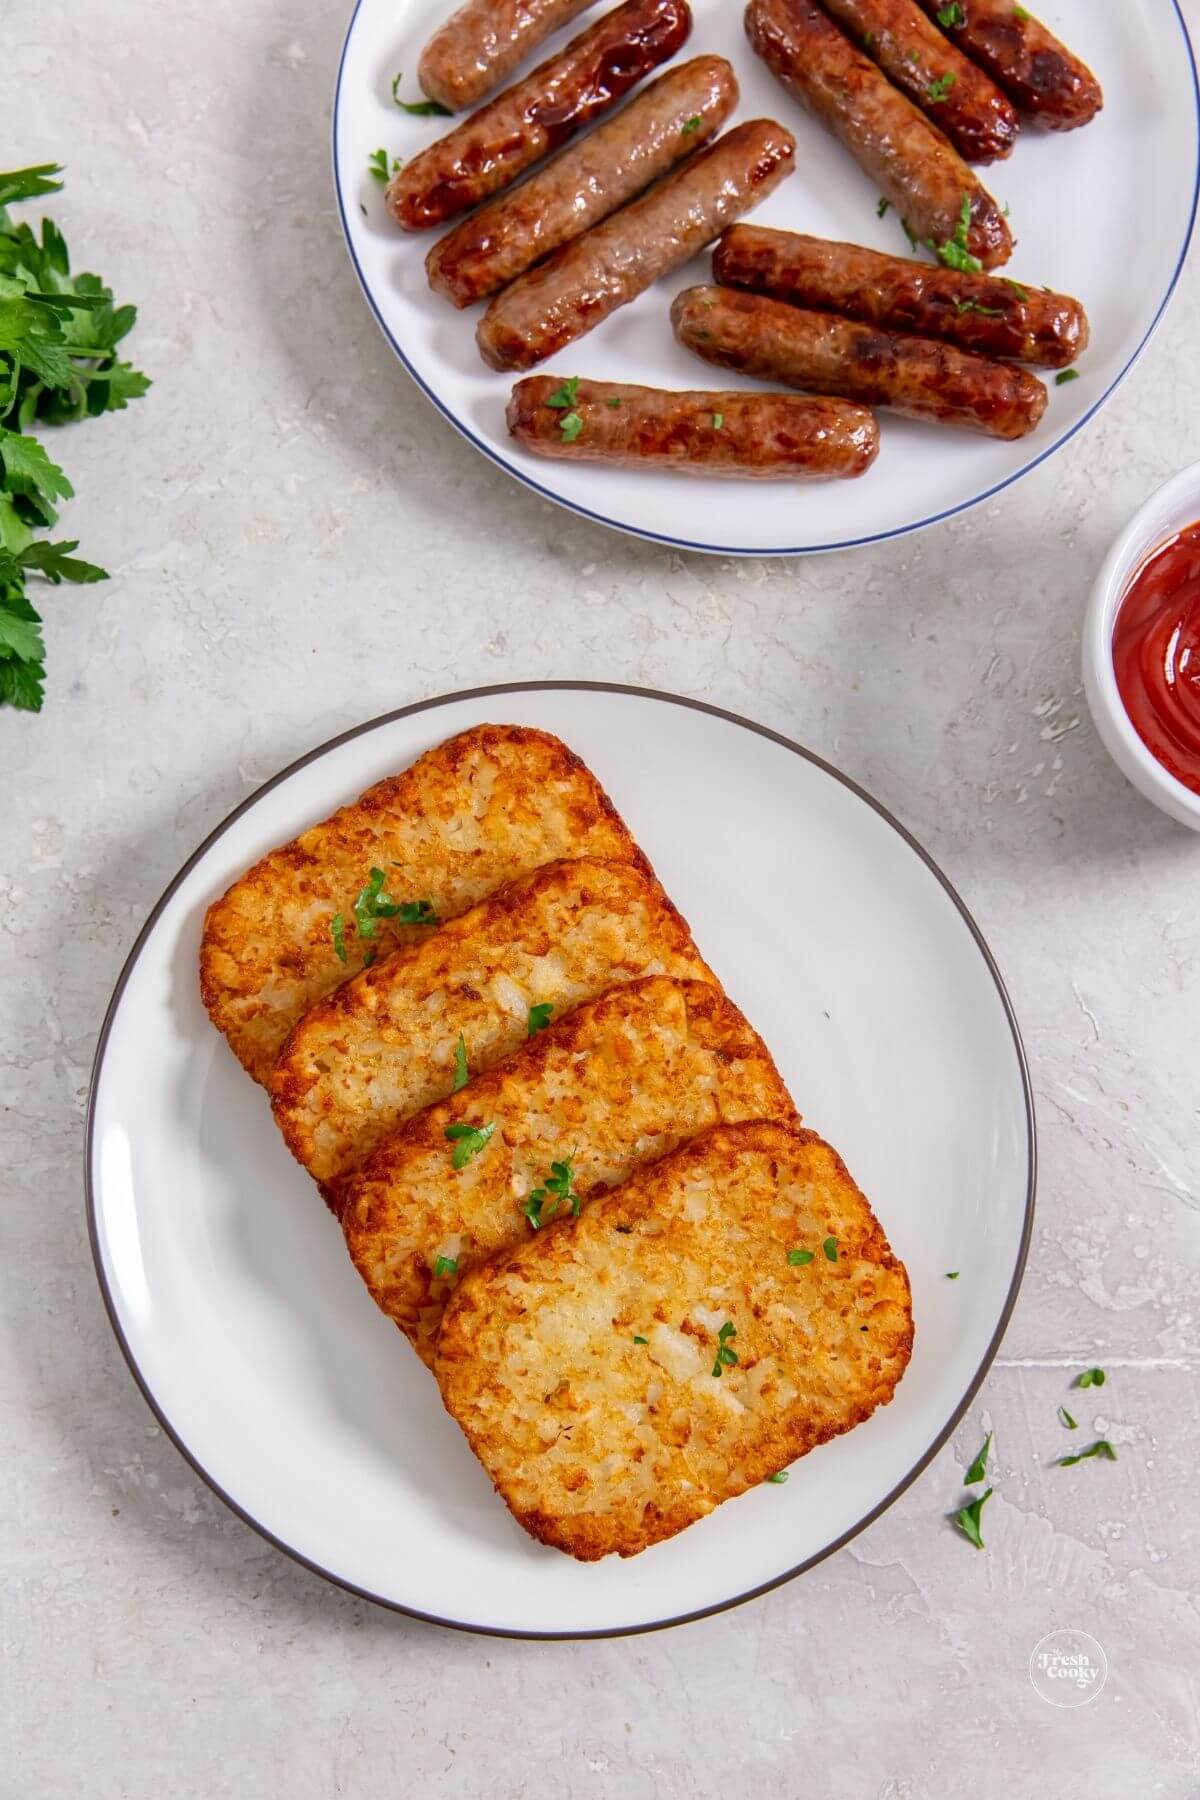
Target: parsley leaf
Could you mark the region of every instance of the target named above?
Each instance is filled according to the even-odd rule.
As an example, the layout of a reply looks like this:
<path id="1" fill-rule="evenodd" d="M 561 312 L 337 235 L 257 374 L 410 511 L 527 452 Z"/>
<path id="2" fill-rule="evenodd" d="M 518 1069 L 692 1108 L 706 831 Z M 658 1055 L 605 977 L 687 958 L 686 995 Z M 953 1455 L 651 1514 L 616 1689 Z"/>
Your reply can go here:
<path id="1" fill-rule="evenodd" d="M 386 150 L 381 147 L 370 154 L 368 158 L 368 171 L 373 178 L 381 183 L 385 183 L 389 180 L 390 174 L 388 154 Z"/>
<path id="2" fill-rule="evenodd" d="M 583 419 L 578 412 L 573 411 L 564 415 L 560 422 L 562 441 L 570 443 L 575 441 L 581 434 L 583 430 Z"/>
<path id="3" fill-rule="evenodd" d="M 983 1481 L 986 1476 L 986 1466 L 987 1458 L 993 1442 L 993 1433 L 989 1431 L 977 1456 L 967 1471 L 964 1480 L 964 1485 L 971 1485 Z"/>
<path id="4" fill-rule="evenodd" d="M 937 14 L 938 21 L 946 30 L 962 26 L 965 22 L 965 14 L 961 5 L 955 2 L 940 9 Z"/>
<path id="5" fill-rule="evenodd" d="M 1013 279 L 1008 277 L 1001 277 L 1013 290 L 1020 301 L 1027 302 L 1030 296 L 1027 290 L 1020 284 Z"/>
<path id="6" fill-rule="evenodd" d="M 452 1092 L 460 1091 L 469 1083 L 469 1071 L 465 1035 L 460 1032 L 455 1049 L 455 1069 Z"/>
<path id="7" fill-rule="evenodd" d="M 737 1336 L 737 1331 L 731 1320 L 727 1320 L 720 1328 L 718 1334 L 718 1347 L 712 1371 L 713 1377 L 720 1378 L 724 1367 L 737 1365 L 739 1359 L 728 1340 Z"/>
<path id="8" fill-rule="evenodd" d="M 790 1266 L 806 1266 L 814 1260 L 814 1253 L 806 1249 L 794 1249 L 787 1252 L 787 1260 Z"/>
<path id="9" fill-rule="evenodd" d="M 1105 1371 L 1096 1366 L 1081 1373 L 1074 1384 L 1081 1389 L 1085 1389 L 1095 1386 L 1099 1387 L 1104 1385 L 1106 1378 Z"/>
<path id="10" fill-rule="evenodd" d="M 686 136 L 695 133 L 699 128 L 702 122 L 700 115 L 693 115 L 684 124 L 682 128 L 682 134 Z"/>
<path id="11" fill-rule="evenodd" d="M 544 1186 L 536 1188 L 531 1192 L 522 1210 L 535 1230 L 551 1220 L 562 1206 L 569 1206 L 571 1217 L 579 1217 L 583 1198 L 573 1188 L 574 1172 L 570 1161 L 556 1161 L 551 1163 L 551 1171 Z M 548 1208 L 544 1205 L 548 1199 L 552 1202 Z"/>
<path id="12" fill-rule="evenodd" d="M 712 423 L 713 429 L 718 431 L 722 429 L 724 425 L 724 414 L 720 412 L 714 412 L 712 416 Z"/>
<path id="13" fill-rule="evenodd" d="M 621 396 L 613 396 L 607 397 L 606 404 L 611 408 L 619 408 L 623 404 Z"/>
<path id="14" fill-rule="evenodd" d="M 345 939 L 345 921 L 343 913 L 337 912 L 331 920 L 331 935 L 335 952 L 341 962 L 345 964 L 348 959 L 348 954 Z"/>
<path id="15" fill-rule="evenodd" d="M 391 89 L 394 105 L 407 114 L 420 117 L 443 116 L 451 116 L 451 110 L 434 100 L 426 99 L 419 102 L 409 103 L 400 99 L 398 89 L 403 78 L 401 72 L 393 78 Z"/>
<path id="16" fill-rule="evenodd" d="M 988 1488 L 983 1494 L 955 1514 L 953 1521 L 975 1547 L 981 1550 L 985 1547 L 981 1536 L 980 1525 L 982 1508 L 995 1490 Z"/>
<path id="17" fill-rule="evenodd" d="M 460 1170 L 485 1148 L 497 1128 L 498 1121 L 494 1120 L 481 1127 L 473 1127 L 464 1123 L 451 1124 L 444 1128 L 444 1136 L 456 1144 L 452 1156 L 452 1165 L 455 1170 Z"/>
<path id="18" fill-rule="evenodd" d="M 886 197 L 880 197 L 877 204 L 877 216 L 882 220 L 890 208 L 891 203 Z"/>
<path id="19" fill-rule="evenodd" d="M 972 215 L 970 196 L 965 191 L 962 198 L 958 223 L 951 239 L 942 244 L 929 245 L 945 265 L 960 271 L 978 273 L 982 271 L 982 263 L 968 248 Z"/>
<path id="20" fill-rule="evenodd" d="M 823 1241 L 822 1248 L 827 1259 L 831 1262 L 837 1262 L 839 1253 L 836 1237 L 830 1236 Z"/>
<path id="21" fill-rule="evenodd" d="M 1059 1459 L 1059 1466 L 1071 1466 L 1091 1458 L 1099 1457 L 1114 1461 L 1118 1460 L 1116 1451 L 1108 1440 L 1098 1440 L 1082 1452 Z"/>
<path id="22" fill-rule="evenodd" d="M 644 1346 L 648 1345 L 649 1340 L 643 1336 L 635 1334 L 632 1340 L 634 1344 Z"/>
<path id="23" fill-rule="evenodd" d="M 457 1259 L 439 1255 L 436 1260 L 434 1270 L 434 1279 L 441 1279 L 457 1275 L 458 1269 Z"/>
<path id="24" fill-rule="evenodd" d="M 552 408 L 565 410 L 573 408 L 576 404 L 577 394 L 580 378 L 576 376 L 565 380 L 559 388 L 547 398 L 546 405 Z"/>
<path id="25" fill-rule="evenodd" d="M 765 1478 L 768 1483 L 777 1484 L 782 1484 L 786 1483 L 789 1477 L 789 1471 L 785 1469 L 770 1475 Z"/>
<path id="26" fill-rule="evenodd" d="M 549 1026 L 554 1008 L 553 1003 L 537 1003 L 529 1008 L 528 1018 L 527 1035 L 531 1038 Z"/>
<path id="27" fill-rule="evenodd" d="M 441 922 L 430 901 L 398 902 L 391 900 L 384 891 L 386 876 L 384 870 L 373 866 L 369 872 L 369 879 L 356 898 L 353 909 L 358 935 L 364 940 L 374 936 L 380 919 L 394 920 L 401 925 L 436 926 Z"/>
<path id="28" fill-rule="evenodd" d="M 1062 1404 L 1058 1409 L 1058 1414 L 1061 1421 L 1066 1428 L 1072 1430 L 1077 1429 L 1078 1422 Z"/>
<path id="29" fill-rule="evenodd" d="M 63 581 L 79 584 L 89 584 L 108 579 L 107 571 L 69 554 L 78 547 L 78 540 L 64 540 L 57 542 L 40 542 L 32 544 L 18 554 L 18 560 L 23 568 L 34 570 L 54 585 L 58 585 Z"/>
<path id="30" fill-rule="evenodd" d="M 62 191 L 63 181 L 54 178 L 63 174 L 62 166 L 55 163 L 48 163 L 0 174 L 0 207 L 6 207 L 16 202 Z"/>
<path id="31" fill-rule="evenodd" d="M 939 103 L 945 100 L 956 79 L 956 72 L 948 71 L 930 83 L 926 91 L 926 99 L 932 103 Z"/>
<path id="32" fill-rule="evenodd" d="M 1068 368 L 1057 373 L 1055 377 L 1056 386 L 1062 386 L 1067 384 L 1080 378 L 1078 370 L 1074 368 Z"/>
<path id="33" fill-rule="evenodd" d="M 1023 23 L 1028 22 L 1031 16 L 1027 9 L 1023 6 L 1019 4 L 1013 6 L 1014 17 L 1018 22 Z"/>
<path id="34" fill-rule="evenodd" d="M 61 468 L 50 460 L 43 447 L 35 438 L 7 430 L 0 430 L 0 461 L 3 465 L 8 493 L 14 494 L 38 494 L 48 501 L 73 498 L 74 490 Z"/>
<path id="35" fill-rule="evenodd" d="M 960 1271 L 954 1271 L 952 1272 L 947 1272 L 946 1279 L 955 1280 L 959 1279 Z"/>
<path id="36" fill-rule="evenodd" d="M 983 316 L 1003 316 L 1002 309 L 986 307 L 974 299 L 963 300 L 955 299 L 953 303 L 957 314 L 961 315 L 970 312 L 976 312 Z"/>

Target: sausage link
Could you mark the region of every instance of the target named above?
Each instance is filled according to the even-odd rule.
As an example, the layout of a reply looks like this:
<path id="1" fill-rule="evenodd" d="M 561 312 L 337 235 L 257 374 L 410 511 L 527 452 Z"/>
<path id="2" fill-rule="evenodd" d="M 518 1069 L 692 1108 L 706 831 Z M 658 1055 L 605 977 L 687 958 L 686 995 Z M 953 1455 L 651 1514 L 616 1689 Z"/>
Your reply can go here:
<path id="1" fill-rule="evenodd" d="M 977 353 L 1060 369 L 1076 360 L 1089 343 L 1090 327 L 1083 305 L 1071 298 L 998 277 L 965 273 L 812 236 L 753 226 L 735 226 L 725 233 L 713 251 L 713 275 L 716 282 L 760 293 L 799 307 L 835 313 L 869 324 L 941 339 Z"/>
<path id="2" fill-rule="evenodd" d="M 729 224 L 764 199 L 794 166 L 795 139 L 773 121 L 757 120 L 739 125 L 688 161 L 671 176 L 524 275 L 492 300 L 477 329 L 477 341 L 483 360 L 496 369 L 528 369 L 581 336 L 705 246 Z"/>
<path id="3" fill-rule="evenodd" d="M 988 76 L 963 54 L 929 21 L 914 0 L 823 0 L 824 7 L 862 49 L 876 61 L 895 85 L 928 114 L 968 162 L 989 163 L 1009 156 L 1020 128 L 1013 104 Z"/>
<path id="4" fill-rule="evenodd" d="M 953 41 L 992 76 L 1017 104 L 1049 130 L 1069 130 L 1088 124 L 1103 107 L 1103 91 L 1093 72 L 1023 7 L 1013 5 L 1011 0 L 961 0 L 962 24 L 945 27 Z M 926 11 L 938 19 L 947 10 L 943 0 L 920 0 Z"/>
<path id="5" fill-rule="evenodd" d="M 919 239 L 938 245 L 955 241 L 965 199 L 970 212 L 965 248 L 987 268 L 1006 262 L 1012 251 L 1012 236 L 1000 209 L 950 143 L 833 24 L 812 0 L 750 0 L 745 23 L 752 46 L 786 87 L 845 145 Z"/>
<path id="6" fill-rule="evenodd" d="M 438 225 L 488 198 L 611 107 L 652 69 L 667 60 L 684 44 L 692 26 L 688 0 L 626 0 L 539 67 L 406 164 L 390 181 L 386 201 L 396 222 L 409 231 Z"/>
<path id="7" fill-rule="evenodd" d="M 941 343 L 887 331 L 817 312 L 805 311 L 768 298 L 719 287 L 694 287 L 679 293 L 672 308 L 672 324 L 679 341 L 707 361 L 754 376 L 814 392 L 838 395 L 867 405 L 886 407 L 905 416 L 963 427 L 1004 439 L 1018 439 L 1033 430 L 1043 415 L 1048 397 L 1044 385 L 1027 371 L 1009 363 L 994 362 Z"/>
<path id="8" fill-rule="evenodd" d="M 878 425 L 870 411 L 848 402 L 781 394 L 729 391 L 673 392 L 633 385 L 578 380 L 570 412 L 548 405 L 562 385 L 555 377 L 530 377 L 516 383 L 506 414 L 509 432 L 529 451 L 547 457 L 602 462 L 626 467 L 748 479 L 820 480 L 860 476 L 876 458 L 879 439 Z M 579 431 L 563 432 L 566 421 L 579 421 Z"/>
<path id="9" fill-rule="evenodd" d="M 704 55 L 660 76 L 621 112 L 515 189 L 465 220 L 431 250 L 425 261 L 430 286 L 462 308 L 502 287 L 544 257 L 599 222 L 716 134 L 736 103 L 739 91 L 731 65 L 721 57 Z"/>
<path id="10" fill-rule="evenodd" d="M 425 95 L 454 112 L 476 105 L 498 86 L 533 49 L 591 5 L 596 0 L 467 0 L 425 45 L 418 68 L 418 81 Z"/>

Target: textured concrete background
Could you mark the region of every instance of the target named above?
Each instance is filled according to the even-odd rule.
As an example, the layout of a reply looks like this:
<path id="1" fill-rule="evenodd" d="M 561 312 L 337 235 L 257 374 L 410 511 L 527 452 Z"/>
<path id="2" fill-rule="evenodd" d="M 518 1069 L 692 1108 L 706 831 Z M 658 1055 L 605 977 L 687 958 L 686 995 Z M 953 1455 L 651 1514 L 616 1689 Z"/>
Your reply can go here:
<path id="1" fill-rule="evenodd" d="M 1197 1036 L 1200 848 L 1126 787 L 1096 741 L 1078 688 L 1078 634 L 1089 583 L 1111 535 L 1152 487 L 1200 452 L 1200 274 L 1195 257 L 1164 331 L 1100 423 L 1000 502 L 907 542 L 796 564 L 714 562 L 644 548 L 550 510 L 487 465 L 443 425 L 393 361 L 358 294 L 340 242 L 326 165 L 329 87 L 346 8 L 307 0 L 89 6 L 6 0 L 0 166 L 57 157 L 70 163 L 68 191 L 53 206 L 78 254 L 142 307 L 133 355 L 157 380 L 148 401 L 59 442 L 79 492 L 67 523 L 113 583 L 48 598 L 51 697 L 41 718 L 1 714 L 0 1141 L 2 1640 L 0 1795 L 27 1797 L 456 1794 L 477 1800 L 754 1794 L 906 1800 L 1042 1796 L 1196 1800 L 1200 1618 Z M 252 786 L 329 734 L 408 700 L 483 681 L 555 675 L 605 677 L 672 688 L 750 713 L 836 761 L 902 817 L 958 884 L 995 947 L 1025 1031 L 1039 1107 L 1043 1169 L 1032 1265 L 1003 1352 L 956 1443 L 871 1531 L 804 1579 L 737 1613 L 643 1640 L 572 1647 L 483 1641 L 405 1622 L 336 1592 L 271 1550 L 212 1498 L 152 1423 L 112 1340 L 91 1274 L 80 1195 L 82 1121 L 89 1064 L 105 1002 L 137 927 L 184 856 Z M 1034 1643 L 1066 1625 L 1092 1632 L 1109 1655 L 1108 1686 L 1088 1708 L 1052 1709 L 1026 1677 Z M 1055 1410 L 1074 1371 L 1096 1360 L 1110 1371 L 1103 1393 L 1077 1396 L 1081 1424 L 1118 1444 L 1121 1460 L 1060 1471 Z M 986 1427 L 997 1430 L 997 1488 L 982 1556 L 944 1522 Z"/>

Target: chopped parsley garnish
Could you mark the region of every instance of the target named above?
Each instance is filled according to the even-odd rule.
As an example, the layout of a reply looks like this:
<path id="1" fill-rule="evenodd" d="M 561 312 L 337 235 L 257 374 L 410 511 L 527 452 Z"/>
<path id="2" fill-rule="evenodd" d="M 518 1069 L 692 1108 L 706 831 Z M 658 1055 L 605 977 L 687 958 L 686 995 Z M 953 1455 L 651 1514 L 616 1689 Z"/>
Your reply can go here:
<path id="1" fill-rule="evenodd" d="M 610 408 L 619 408 L 622 404 L 622 397 L 613 395 L 607 398 L 606 403 Z"/>
<path id="2" fill-rule="evenodd" d="M 438 1279 L 455 1276 L 458 1271 L 457 1259 L 439 1255 L 436 1260 L 434 1270 L 434 1276 Z"/>
<path id="3" fill-rule="evenodd" d="M 986 1476 L 986 1464 L 993 1440 L 993 1433 L 989 1431 L 977 1456 L 967 1471 L 964 1480 L 965 1485 L 970 1485 L 983 1481 Z"/>
<path id="4" fill-rule="evenodd" d="M 428 899 L 412 902 L 394 902 L 384 893 L 385 873 L 381 868 L 371 867 L 369 880 L 356 898 L 353 909 L 357 931 L 361 939 L 373 938 L 379 919 L 395 919 L 400 925 L 418 925 L 435 926 L 441 922 Z"/>
<path id="5" fill-rule="evenodd" d="M 1022 302 L 1028 302 L 1030 296 L 1027 290 L 1020 284 L 1011 278 L 1005 277 L 1001 278 L 1010 286 Z"/>
<path id="6" fill-rule="evenodd" d="M 700 115 L 692 115 L 684 124 L 682 128 L 683 135 L 690 135 L 696 132 L 699 128 L 702 121 Z"/>
<path id="7" fill-rule="evenodd" d="M 577 394 L 580 378 L 576 376 L 565 380 L 555 392 L 547 398 L 546 405 L 554 409 L 565 410 L 573 408 L 576 404 Z"/>
<path id="8" fill-rule="evenodd" d="M 389 178 L 389 163 L 387 150 L 381 147 L 372 153 L 368 159 L 368 169 L 373 178 L 381 182 L 387 182 Z"/>
<path id="9" fill-rule="evenodd" d="M 1118 1460 L 1117 1453 L 1111 1443 L 1107 1440 L 1098 1440 L 1082 1452 L 1059 1459 L 1059 1466 L 1071 1466 L 1088 1459 L 1098 1457 L 1114 1461 Z"/>
<path id="10" fill-rule="evenodd" d="M 330 929 L 335 953 L 343 964 L 347 963 L 348 955 L 345 940 L 345 922 L 343 913 L 339 912 L 332 917 Z"/>
<path id="11" fill-rule="evenodd" d="M 570 1216 L 578 1218 L 582 1203 L 581 1196 L 573 1189 L 574 1173 L 571 1161 L 556 1161 L 551 1163 L 551 1172 L 544 1185 L 533 1190 L 522 1209 L 534 1230 L 539 1229 L 553 1218 L 562 1206 L 569 1206 Z M 548 1199 L 552 1202 L 547 1208 L 546 1203 Z"/>
<path id="12" fill-rule="evenodd" d="M 823 1241 L 822 1248 L 826 1258 L 831 1262 L 837 1262 L 839 1253 L 836 1237 L 829 1236 Z"/>
<path id="13" fill-rule="evenodd" d="M 958 221 L 952 238 L 941 244 L 931 244 L 938 258 L 947 266 L 962 272 L 978 273 L 982 271 L 982 263 L 968 248 L 971 220 L 971 203 L 969 194 L 964 192 Z"/>
<path id="14" fill-rule="evenodd" d="M 404 102 L 399 96 L 399 87 L 403 77 L 398 73 L 393 79 L 391 86 L 392 96 L 395 105 L 406 114 L 419 117 L 450 116 L 450 110 L 436 101 L 428 99 L 413 103 Z"/>
<path id="15" fill-rule="evenodd" d="M 787 1262 L 793 1266 L 806 1266 L 814 1260 L 814 1253 L 806 1249 L 795 1249 L 787 1251 Z"/>
<path id="16" fill-rule="evenodd" d="M 460 1170 L 480 1152 L 484 1149 L 496 1130 L 498 1121 L 493 1120 L 484 1126 L 476 1128 L 461 1122 L 444 1127 L 444 1136 L 455 1143 L 451 1164 L 455 1170 Z"/>
<path id="17" fill-rule="evenodd" d="M 1066 1408 L 1061 1404 L 1058 1409 L 1058 1414 L 1061 1421 L 1066 1428 L 1072 1430 L 1077 1429 L 1077 1421 Z"/>
<path id="18" fill-rule="evenodd" d="M 945 99 L 956 80 L 956 72 L 948 71 L 930 83 L 926 91 L 926 99 L 933 103 L 939 103 Z"/>
<path id="19" fill-rule="evenodd" d="M 959 1279 L 960 1273 L 959 1271 L 955 1271 L 946 1273 L 946 1278 L 950 1280 L 955 1280 Z"/>
<path id="20" fill-rule="evenodd" d="M 469 1083 L 469 1070 L 465 1035 L 460 1032 L 455 1048 L 455 1069 L 452 1092 L 459 1092 Z"/>
<path id="21" fill-rule="evenodd" d="M 581 434 L 583 430 L 583 420 L 579 412 L 573 411 L 564 415 L 560 422 L 562 441 L 569 443 L 575 441 Z"/>
<path id="22" fill-rule="evenodd" d="M 981 1550 L 985 1547 L 980 1533 L 980 1521 L 982 1508 L 995 1490 L 988 1488 L 984 1493 L 954 1515 L 954 1522 L 976 1548 Z"/>
<path id="23" fill-rule="evenodd" d="M 972 299 L 962 301 L 955 299 L 953 303 L 956 311 L 960 315 L 971 312 L 976 312 L 984 316 L 1002 316 L 1002 309 L 986 307 Z"/>
<path id="24" fill-rule="evenodd" d="M 643 1336 L 634 1334 L 632 1342 L 636 1345 L 640 1345 L 644 1346 L 648 1345 L 649 1340 Z"/>
<path id="25" fill-rule="evenodd" d="M 869 52 L 872 50 L 875 43 L 875 33 L 872 31 L 868 31 L 864 34 L 863 41 L 863 47 Z"/>
<path id="26" fill-rule="evenodd" d="M 722 430 L 724 423 L 724 414 L 720 412 L 714 412 L 712 416 L 712 425 L 714 430 Z"/>
<path id="27" fill-rule="evenodd" d="M 787 1482 L 789 1475 L 789 1471 L 785 1469 L 777 1472 L 766 1477 L 766 1481 L 773 1484 L 782 1484 Z"/>
<path id="28" fill-rule="evenodd" d="M 537 1003 L 529 1008 L 528 1018 L 527 1035 L 532 1037 L 549 1026 L 554 1007 L 552 1003 Z"/>
<path id="29" fill-rule="evenodd" d="M 736 1365 L 739 1360 L 737 1353 L 733 1350 L 728 1340 L 738 1335 L 732 1321 L 727 1320 L 721 1327 L 718 1333 L 718 1347 L 712 1371 L 713 1377 L 720 1378 L 723 1372 L 723 1367 Z"/>
<path id="30" fill-rule="evenodd" d="M 961 5 L 955 2 L 940 9 L 937 14 L 938 21 L 946 30 L 962 26 L 965 22 L 965 14 Z"/>
<path id="31" fill-rule="evenodd" d="M 1081 1373 L 1077 1379 L 1075 1385 L 1083 1390 L 1094 1386 L 1099 1387 L 1105 1384 L 1106 1376 L 1104 1371 L 1096 1366 Z"/>
<path id="32" fill-rule="evenodd" d="M 880 219 L 884 218 L 890 208 L 891 202 L 885 197 L 880 197 L 877 204 L 877 215 Z"/>
<path id="33" fill-rule="evenodd" d="M 901 223 L 911 249 L 915 251 L 919 247 L 920 241 L 912 230 L 907 221 L 902 219 Z"/>
<path id="34" fill-rule="evenodd" d="M 1062 386 L 1068 383 L 1080 379 L 1078 369 L 1072 368 L 1068 368 L 1057 373 L 1055 377 L 1056 386 Z"/>
<path id="35" fill-rule="evenodd" d="M 1013 13 L 1016 20 L 1021 23 L 1028 22 L 1031 16 L 1029 12 L 1022 5 L 1018 4 L 1013 7 Z"/>

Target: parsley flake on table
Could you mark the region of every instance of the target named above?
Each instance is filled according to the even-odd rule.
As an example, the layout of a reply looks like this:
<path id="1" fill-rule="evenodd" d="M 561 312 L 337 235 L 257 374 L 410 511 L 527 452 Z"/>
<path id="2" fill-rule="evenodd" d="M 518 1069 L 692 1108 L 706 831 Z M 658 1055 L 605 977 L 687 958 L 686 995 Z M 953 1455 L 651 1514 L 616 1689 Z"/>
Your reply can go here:
<path id="1" fill-rule="evenodd" d="M 403 77 L 401 72 L 392 79 L 391 90 L 394 104 L 408 115 L 420 117 L 451 116 L 449 109 L 434 100 L 427 99 L 417 102 L 406 102 L 401 99 L 398 91 Z"/>
<path id="2" fill-rule="evenodd" d="M 989 1431 L 977 1456 L 966 1472 L 964 1479 L 964 1484 L 969 1486 L 982 1481 L 986 1478 L 986 1464 L 993 1440 L 993 1432 Z"/>
<path id="3" fill-rule="evenodd" d="M 732 1321 L 727 1320 L 721 1327 L 718 1333 L 718 1347 L 712 1371 L 713 1377 L 720 1378 L 724 1367 L 737 1365 L 739 1359 L 737 1353 L 733 1350 L 728 1340 L 738 1335 Z"/>
<path id="4" fill-rule="evenodd" d="M 1098 1457 L 1114 1461 L 1118 1460 L 1117 1453 L 1110 1441 L 1101 1439 L 1097 1441 L 1081 1452 L 1058 1459 L 1060 1467 L 1072 1466 L 1085 1460 Z"/>
<path id="5" fill-rule="evenodd" d="M 814 1253 L 806 1249 L 792 1249 L 787 1252 L 787 1260 L 790 1266 L 806 1266 L 814 1260 Z"/>
<path id="6" fill-rule="evenodd" d="M 434 1270 L 435 1279 L 441 1279 L 456 1276 L 458 1271 L 457 1259 L 439 1255 L 436 1260 Z"/>
<path id="7" fill-rule="evenodd" d="M 960 1510 L 953 1517 L 953 1522 L 966 1536 L 976 1548 L 981 1550 L 985 1547 L 981 1535 L 980 1525 L 982 1508 L 995 1490 L 988 1488 L 982 1495 Z"/>
<path id="8" fill-rule="evenodd" d="M 337 912 L 331 920 L 331 935 L 335 952 L 341 962 L 346 964 L 348 956 L 345 939 L 345 922 L 343 913 Z"/>
<path id="9" fill-rule="evenodd" d="M 1081 1373 L 1074 1384 L 1079 1388 L 1086 1389 L 1094 1386 L 1099 1387 L 1104 1385 L 1106 1378 L 1105 1371 L 1097 1367 L 1093 1367 Z"/>
<path id="10" fill-rule="evenodd" d="M 546 405 L 551 408 L 565 410 L 574 408 L 576 404 L 577 394 L 580 378 L 576 376 L 565 380 L 559 388 L 547 398 Z"/>
<path id="11" fill-rule="evenodd" d="M 939 103 L 945 100 L 956 81 L 956 72 L 948 71 L 930 83 L 926 91 L 926 99 L 932 103 Z"/>
<path id="12" fill-rule="evenodd" d="M 837 1239 L 829 1235 L 823 1242 L 822 1249 L 828 1261 L 837 1263 L 839 1253 Z"/>
<path id="13" fill-rule="evenodd" d="M 562 1206 L 569 1206 L 571 1217 L 579 1217 L 583 1199 L 573 1190 L 574 1174 L 571 1161 L 556 1161 L 551 1163 L 551 1172 L 543 1186 L 533 1189 L 522 1209 L 535 1231 L 556 1216 Z M 546 1201 L 552 1202 L 547 1208 Z"/>
<path id="14" fill-rule="evenodd" d="M 531 1038 L 549 1026 L 554 1008 L 553 1003 L 537 1003 L 529 1008 L 528 1017 L 527 1035 Z"/>
<path id="15" fill-rule="evenodd" d="M 468 1083 L 470 1078 L 466 1043 L 464 1034 L 460 1032 L 455 1048 L 455 1069 L 453 1081 L 452 1092 L 460 1092 Z"/>
<path id="16" fill-rule="evenodd" d="M 473 1127 L 464 1123 L 451 1124 L 444 1128 L 444 1136 L 453 1142 L 452 1166 L 456 1170 L 460 1170 L 485 1148 L 497 1128 L 498 1121 L 494 1120 L 481 1127 Z"/>
<path id="17" fill-rule="evenodd" d="M 1064 1406 L 1060 1404 L 1058 1408 L 1058 1413 L 1060 1420 L 1067 1429 L 1073 1430 L 1077 1429 L 1077 1421 Z"/>
<path id="18" fill-rule="evenodd" d="M 877 215 L 880 219 L 884 218 L 890 208 L 891 202 L 885 197 L 880 196 L 877 205 Z"/>
<path id="19" fill-rule="evenodd" d="M 136 307 L 114 305 L 111 291 L 95 274 L 72 275 L 66 242 L 51 219 L 42 220 L 40 239 L 27 224 L 15 224 L 5 209 L 10 205 L 61 191 L 61 165 L 48 163 L 0 173 L 0 703 L 31 711 L 40 710 L 44 694 L 45 652 L 40 619 L 25 590 L 30 575 L 52 583 L 92 584 L 108 578 L 104 569 L 73 556 L 77 540 L 37 541 L 36 534 L 56 524 L 58 503 L 74 496 L 70 479 L 30 432 L 35 423 L 62 425 L 120 409 L 146 393 L 151 382 L 129 364 L 119 360 L 117 347 L 136 323 Z"/>
<path id="20" fill-rule="evenodd" d="M 960 1273 L 959 1271 L 953 1271 L 951 1272 L 947 1272 L 946 1279 L 953 1280 L 959 1279 Z"/>
<path id="21" fill-rule="evenodd" d="M 560 428 L 562 441 L 570 443 L 575 441 L 581 434 L 583 430 L 583 420 L 580 414 L 574 410 L 563 416 L 560 422 Z"/>

